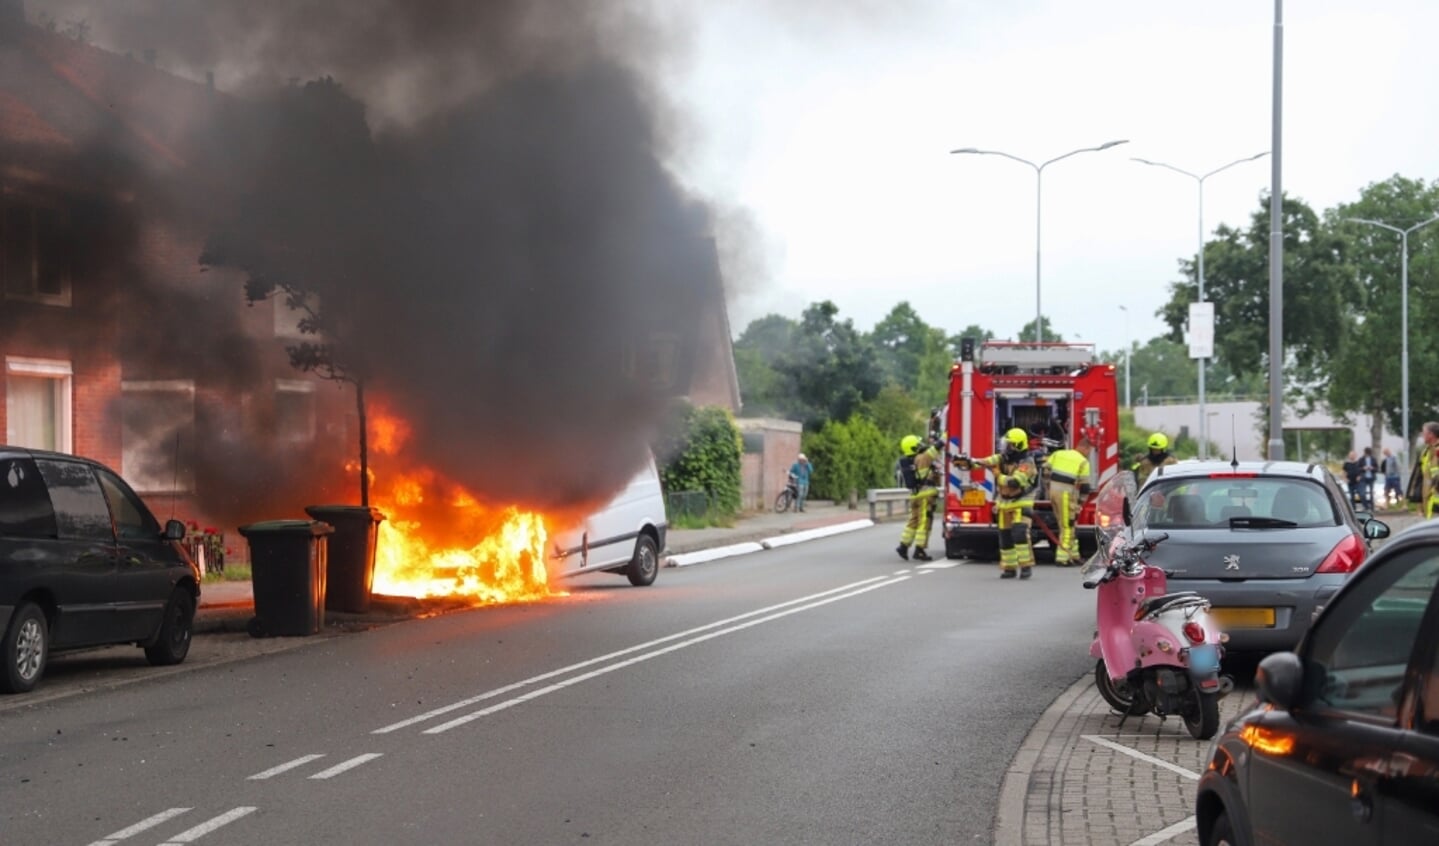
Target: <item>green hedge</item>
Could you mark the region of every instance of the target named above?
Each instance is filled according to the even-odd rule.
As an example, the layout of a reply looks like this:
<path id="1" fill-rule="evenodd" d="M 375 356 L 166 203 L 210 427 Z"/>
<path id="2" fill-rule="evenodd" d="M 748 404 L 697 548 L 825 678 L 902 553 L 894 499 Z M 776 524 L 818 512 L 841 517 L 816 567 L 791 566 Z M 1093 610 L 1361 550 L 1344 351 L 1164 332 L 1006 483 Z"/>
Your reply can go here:
<path id="1" fill-rule="evenodd" d="M 807 433 L 803 439 L 803 449 L 815 468 L 811 483 L 811 496 L 818 499 L 845 501 L 852 489 L 861 495 L 870 488 L 894 486 L 893 469 L 898 456 L 898 445 L 891 443 L 874 423 L 866 417 L 856 414 L 843 423 L 829 421 L 817 433 Z"/>
<path id="2" fill-rule="evenodd" d="M 709 511 L 716 516 L 736 514 L 741 507 L 741 435 L 729 411 L 720 407 L 695 407 L 683 403 L 677 406 L 669 428 L 672 441 L 662 453 L 670 453 L 660 467 L 661 484 L 667 493 L 704 491 L 708 497 Z"/>

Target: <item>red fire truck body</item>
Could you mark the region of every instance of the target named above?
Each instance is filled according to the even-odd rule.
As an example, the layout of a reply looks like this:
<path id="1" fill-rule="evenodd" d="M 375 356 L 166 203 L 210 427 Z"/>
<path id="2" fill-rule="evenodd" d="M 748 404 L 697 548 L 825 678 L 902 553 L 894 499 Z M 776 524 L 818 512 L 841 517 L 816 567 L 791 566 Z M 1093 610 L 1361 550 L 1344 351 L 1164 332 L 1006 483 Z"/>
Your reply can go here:
<path id="1" fill-rule="evenodd" d="M 1119 471 L 1118 414 L 1115 367 L 1098 361 L 1092 344 L 1047 343 L 1043 344 L 988 341 L 977 345 L 963 343 L 961 359 L 951 370 L 949 400 L 943 414 L 946 441 L 943 531 L 947 557 L 998 560 L 994 475 L 983 468 L 962 469 L 954 462 L 958 456 L 986 457 L 1001 449 L 1000 440 L 1010 428 L 1020 428 L 1031 434 L 1031 446 L 1042 453 L 1045 441 L 1072 447 L 1082 432 L 1090 441 L 1091 486 L 1095 489 Z M 1039 560 L 1051 560 L 1058 543 L 1057 522 L 1043 487 L 1036 489 L 1032 538 Z M 1083 556 L 1091 554 L 1094 547 L 1094 508 L 1092 491 L 1078 517 L 1077 530 Z"/>

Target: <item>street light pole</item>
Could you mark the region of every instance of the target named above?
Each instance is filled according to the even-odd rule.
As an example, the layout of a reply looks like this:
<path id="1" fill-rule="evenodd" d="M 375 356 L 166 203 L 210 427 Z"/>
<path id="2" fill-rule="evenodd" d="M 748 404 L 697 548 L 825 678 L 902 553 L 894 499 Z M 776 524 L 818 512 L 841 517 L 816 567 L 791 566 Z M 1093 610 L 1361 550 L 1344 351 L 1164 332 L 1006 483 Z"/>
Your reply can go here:
<path id="1" fill-rule="evenodd" d="M 1401 360 L 1402 426 L 1404 442 L 1403 453 L 1403 462 L 1407 465 L 1409 459 L 1407 451 L 1413 447 L 1410 438 L 1408 324 L 1408 240 L 1410 234 L 1439 220 L 1439 214 L 1425 221 L 1405 229 L 1374 220 L 1361 218 L 1346 218 L 1347 221 L 1370 225 L 1397 233 L 1401 238 Z"/>
<path id="2" fill-rule="evenodd" d="M 1236 160 L 1203 174 L 1197 174 L 1166 163 L 1135 157 L 1130 160 L 1147 165 L 1164 168 L 1196 180 L 1198 200 L 1198 226 L 1197 271 L 1198 302 L 1205 303 L 1204 244 L 1204 183 L 1209 177 L 1240 164 L 1256 160 L 1269 154 L 1265 151 L 1254 155 Z M 1208 424 L 1206 412 L 1206 373 L 1207 357 L 1198 359 L 1199 458 L 1207 458 L 1208 436 Z"/>
<path id="3" fill-rule="evenodd" d="M 1125 407 L 1132 410 L 1131 391 L 1131 373 L 1130 362 L 1132 354 L 1132 346 L 1129 333 L 1129 311 L 1126 305 L 1119 305 L 1118 308 L 1125 313 L 1124 324 L 1125 348 Z"/>
<path id="4" fill-rule="evenodd" d="M 1042 323 L 1041 293 L 1041 246 L 1042 224 L 1042 180 L 1043 170 L 1050 165 L 1064 159 L 1081 153 L 1102 151 L 1128 142 L 1124 140 L 1114 140 L 1092 147 L 1079 148 L 1043 162 L 1038 163 L 1001 151 L 979 149 L 971 147 L 950 150 L 951 154 L 997 155 L 1027 165 L 1035 170 L 1036 176 L 1036 313 L 1035 325 L 1036 339 L 1041 344 L 1044 340 L 1044 331 Z"/>

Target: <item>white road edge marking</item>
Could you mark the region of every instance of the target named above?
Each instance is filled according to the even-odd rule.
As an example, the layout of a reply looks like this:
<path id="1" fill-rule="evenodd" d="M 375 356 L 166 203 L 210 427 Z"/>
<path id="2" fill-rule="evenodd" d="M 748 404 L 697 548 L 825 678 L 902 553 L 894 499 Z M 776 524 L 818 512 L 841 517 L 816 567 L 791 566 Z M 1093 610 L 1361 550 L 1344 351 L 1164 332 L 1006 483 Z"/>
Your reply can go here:
<path id="1" fill-rule="evenodd" d="M 944 569 L 948 569 L 960 566 L 960 562 L 956 561 L 948 561 L 944 562 L 935 562 L 916 565 L 916 569 L 928 571 Z"/>
<path id="2" fill-rule="evenodd" d="M 191 808 L 170 808 L 125 828 L 115 832 L 98 841 L 93 842 L 88 846 L 113 846 L 117 842 L 143 832 L 191 810 Z"/>
<path id="3" fill-rule="evenodd" d="M 309 754 L 271 768 L 256 774 L 249 776 L 247 780 L 264 780 L 283 773 L 315 760 L 325 757 L 325 754 Z"/>
<path id="4" fill-rule="evenodd" d="M 829 596 L 806 605 L 789 608 L 766 617 L 751 619 L 728 628 L 708 632 L 699 636 L 621 661 L 550 685 L 424 730 L 424 734 L 438 734 L 467 723 L 582 682 L 704 642 L 720 636 L 730 634 L 758 625 L 908 580 L 912 576 L 903 576 L 871 584 L 843 594 Z"/>
<path id="5" fill-rule="evenodd" d="M 1148 754 L 1114 742 L 1106 738 L 1094 735 L 1080 735 L 1084 739 L 1154 765 L 1171 771 L 1191 780 L 1200 780 L 1200 774 Z"/>
<path id="6" fill-rule="evenodd" d="M 240 806 L 183 832 L 169 839 L 159 846 L 176 846 L 194 841 L 257 810 L 254 806 Z"/>
<path id="7" fill-rule="evenodd" d="M 1195 816 L 1191 816 L 1181 821 L 1141 839 L 1133 842 L 1130 846 L 1156 846 L 1167 841 L 1180 834 L 1193 829 L 1197 827 L 1197 820 Z"/>
<path id="8" fill-rule="evenodd" d="M 382 757 L 382 753 L 366 753 L 347 760 L 320 772 L 309 776 L 310 779 L 328 779 L 368 762 Z"/>
<path id="9" fill-rule="evenodd" d="M 675 640 L 776 610 L 882 580 L 887 577 L 878 576 L 793 600 L 759 609 L 653 640 L 573 664 L 489 691 L 415 716 L 372 731 L 373 735 L 393 732 L 510 692 L 531 685 L 600 663 Z"/>

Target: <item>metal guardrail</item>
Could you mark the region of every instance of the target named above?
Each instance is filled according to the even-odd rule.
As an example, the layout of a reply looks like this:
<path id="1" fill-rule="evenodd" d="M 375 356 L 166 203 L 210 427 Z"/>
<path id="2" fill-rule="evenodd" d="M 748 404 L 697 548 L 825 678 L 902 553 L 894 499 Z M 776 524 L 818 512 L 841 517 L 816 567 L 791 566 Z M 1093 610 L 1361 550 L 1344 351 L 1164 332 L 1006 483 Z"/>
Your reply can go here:
<path id="1" fill-rule="evenodd" d="M 897 502 L 904 502 L 906 509 L 911 496 L 911 491 L 906 488 L 885 488 L 881 489 L 868 489 L 866 497 L 869 508 L 870 520 L 877 521 L 877 512 L 878 505 L 882 503 L 886 508 L 886 518 L 893 517 L 893 505 Z"/>

